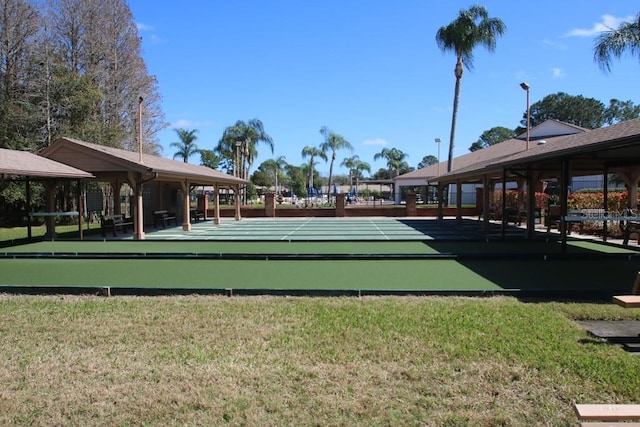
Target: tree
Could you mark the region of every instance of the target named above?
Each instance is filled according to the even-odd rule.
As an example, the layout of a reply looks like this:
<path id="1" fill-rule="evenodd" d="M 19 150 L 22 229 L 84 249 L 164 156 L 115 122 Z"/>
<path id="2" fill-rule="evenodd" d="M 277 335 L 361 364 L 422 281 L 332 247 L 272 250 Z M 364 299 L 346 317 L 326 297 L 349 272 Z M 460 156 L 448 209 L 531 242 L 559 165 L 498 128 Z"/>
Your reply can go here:
<path id="1" fill-rule="evenodd" d="M 293 194 L 299 194 L 297 195 L 305 194 L 306 189 L 305 185 L 307 174 L 306 175 L 301 167 L 295 166 L 291 164 L 287 164 L 285 167 L 286 176 L 289 183 L 290 188 Z"/>
<path id="2" fill-rule="evenodd" d="M 196 133 L 199 131 L 196 129 L 192 130 L 178 129 L 174 129 L 180 140 L 179 142 L 171 142 L 170 146 L 178 149 L 173 156 L 174 159 L 178 158 L 182 158 L 184 163 L 188 163 L 189 157 L 199 152 L 199 150 L 195 142 L 197 138 Z"/>
<path id="3" fill-rule="evenodd" d="M 331 157 L 328 183 L 329 193 L 328 197 L 331 198 L 331 189 L 333 174 L 333 169 L 336 158 L 336 154 L 337 150 L 344 149 L 354 150 L 353 149 L 352 145 L 342 136 L 331 131 L 325 125 L 320 129 L 320 133 L 323 135 L 324 139 L 320 146 L 321 150 L 326 153 L 331 151 Z"/>
<path id="4" fill-rule="evenodd" d="M 436 156 L 430 155 L 426 155 L 428 156 L 424 156 L 422 160 L 418 163 L 417 168 L 418 169 L 426 168 L 427 167 L 438 163 L 438 160 Z"/>
<path id="5" fill-rule="evenodd" d="M 347 158 L 346 157 L 340 165 L 349 169 L 349 178 L 350 186 L 353 187 L 353 178 L 356 178 L 356 188 L 358 185 L 358 181 L 362 176 L 362 172 L 366 171 L 370 173 L 371 171 L 371 167 L 367 162 L 361 161 L 357 155 Z"/>
<path id="6" fill-rule="evenodd" d="M 2 19 L 0 23 L 0 147 L 18 149 L 29 148 L 33 150 L 41 147 L 30 147 L 29 139 L 37 135 L 37 111 L 30 100 L 32 88 L 26 86 L 32 77 L 29 68 L 30 63 L 35 60 L 33 53 L 37 38 L 39 16 L 34 6 L 26 0 L 5 0 L 0 3 L 0 15 Z"/>
<path id="7" fill-rule="evenodd" d="M 279 194 L 279 188 L 278 186 L 279 180 L 282 181 L 281 177 L 281 173 L 284 168 L 287 164 L 285 156 L 280 156 L 274 159 L 269 159 L 265 161 L 261 164 L 260 168 L 266 172 L 269 171 L 269 174 L 274 177 L 275 195 Z"/>
<path id="8" fill-rule="evenodd" d="M 624 101 L 620 101 L 616 99 L 611 99 L 609 105 L 604 112 L 604 121 L 609 125 L 611 125 L 623 121 L 629 120 L 640 117 L 640 105 L 634 105 L 631 100 Z"/>
<path id="9" fill-rule="evenodd" d="M 586 128 L 593 129 L 601 127 L 604 123 L 604 113 L 605 107 L 603 103 L 593 98 L 585 98 L 581 95 L 577 96 L 572 96 L 562 92 L 545 96 L 542 100 L 535 103 L 530 106 L 530 126 L 534 127 L 549 119 L 554 119 L 563 122 Z M 527 114 L 525 111 L 521 124 L 526 125 L 526 118 Z"/>
<path id="10" fill-rule="evenodd" d="M 626 50 L 633 56 L 637 56 L 640 60 L 640 12 L 634 20 L 635 21 L 622 23 L 617 29 L 610 29 L 601 33 L 596 39 L 594 50 L 594 60 L 604 72 L 610 72 L 613 59 L 619 59 Z"/>
<path id="11" fill-rule="evenodd" d="M 263 163 L 251 174 L 251 182 L 256 186 L 261 187 L 268 188 L 272 186 L 274 182 L 273 177 L 271 171 L 268 167 L 263 167 Z"/>
<path id="12" fill-rule="evenodd" d="M 253 163 L 258 154 L 257 148 L 257 144 L 261 142 L 268 145 L 272 153 L 274 149 L 274 143 L 272 139 L 266 132 L 263 124 L 259 119 L 255 118 L 247 122 L 239 120 L 233 125 L 226 128 L 215 150 L 225 159 L 235 159 L 238 157 L 237 162 L 234 160 L 234 173 L 241 178 L 248 180 L 250 175 L 250 170 Z"/>
<path id="13" fill-rule="evenodd" d="M 507 30 L 505 25 L 499 18 L 489 18 L 487 10 L 482 6 L 476 5 L 464 10 L 460 10 L 458 17 L 448 25 L 440 28 L 436 35 L 436 41 L 441 50 L 454 52 L 457 58 L 454 74 L 456 78 L 449 148 L 447 172 L 451 171 L 452 167 L 456 125 L 461 81 L 464 67 L 471 71 L 473 67 L 473 51 L 477 45 L 483 45 L 492 53 L 495 49 L 497 36 L 501 35 Z"/>
<path id="14" fill-rule="evenodd" d="M 505 127 L 497 126 L 483 132 L 480 137 L 477 141 L 473 143 L 469 149 L 470 152 L 476 151 L 480 149 L 489 147 L 496 144 L 515 137 L 517 133 L 513 130 Z"/>
<path id="15" fill-rule="evenodd" d="M 409 156 L 401 150 L 394 148 L 383 148 L 381 152 L 374 154 L 374 160 L 383 159 L 387 160 L 387 166 L 390 173 L 391 178 L 393 178 L 401 173 L 401 170 L 409 168 L 405 160 Z"/>
<path id="16" fill-rule="evenodd" d="M 530 110 L 531 117 L 530 121 L 532 128 L 549 119 L 554 119 L 563 122 L 590 129 L 599 128 L 606 124 L 613 124 L 618 122 L 640 117 L 640 106 L 635 106 L 632 101 L 620 101 L 616 99 L 611 99 L 608 108 L 600 101 L 595 99 L 569 95 L 563 92 L 545 96 L 542 100 L 531 105 Z M 521 124 L 525 127 L 527 114 L 525 110 Z"/>
<path id="17" fill-rule="evenodd" d="M 314 175 L 315 171 L 314 162 L 316 157 L 323 159 L 326 162 L 328 159 L 326 153 L 321 149 L 317 147 L 309 146 L 305 146 L 302 150 L 301 154 L 303 159 L 309 158 L 308 174 L 309 178 L 308 183 L 308 191 L 311 192 L 311 189 L 314 188 Z"/>
<path id="18" fill-rule="evenodd" d="M 215 153 L 213 150 L 205 149 L 199 149 L 198 152 L 201 157 L 200 165 L 213 169 L 217 169 L 220 164 L 221 160 Z"/>
<path id="19" fill-rule="evenodd" d="M 66 124 L 57 125 L 55 116 L 58 107 L 54 94 L 55 76 L 60 69 L 78 77 L 86 77 L 100 94 L 100 101 L 94 105 L 83 126 L 82 133 L 72 131 L 73 135 L 103 144 L 125 149 L 138 150 L 137 136 L 139 97 L 144 98 L 143 121 L 143 151 L 157 154 L 161 150 L 157 138 L 157 132 L 165 127 L 156 78 L 148 73 L 141 51 L 141 40 L 129 6 L 125 0 L 49 0 L 44 3 L 42 40 L 40 41 L 42 82 L 50 83 L 52 91 L 46 110 L 52 121 L 51 132 Z"/>

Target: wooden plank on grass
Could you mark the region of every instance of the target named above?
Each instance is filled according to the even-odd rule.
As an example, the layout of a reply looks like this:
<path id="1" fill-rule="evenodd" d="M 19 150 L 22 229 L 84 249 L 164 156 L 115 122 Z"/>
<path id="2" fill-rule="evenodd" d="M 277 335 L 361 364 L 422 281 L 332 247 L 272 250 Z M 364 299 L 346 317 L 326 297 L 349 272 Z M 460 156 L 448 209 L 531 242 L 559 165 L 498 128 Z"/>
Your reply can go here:
<path id="1" fill-rule="evenodd" d="M 574 407 L 578 417 L 581 420 L 619 421 L 628 420 L 640 420 L 640 404 L 575 404 Z"/>
<path id="2" fill-rule="evenodd" d="M 625 308 L 640 308 L 640 295 L 620 295 L 613 297 L 613 302 Z"/>

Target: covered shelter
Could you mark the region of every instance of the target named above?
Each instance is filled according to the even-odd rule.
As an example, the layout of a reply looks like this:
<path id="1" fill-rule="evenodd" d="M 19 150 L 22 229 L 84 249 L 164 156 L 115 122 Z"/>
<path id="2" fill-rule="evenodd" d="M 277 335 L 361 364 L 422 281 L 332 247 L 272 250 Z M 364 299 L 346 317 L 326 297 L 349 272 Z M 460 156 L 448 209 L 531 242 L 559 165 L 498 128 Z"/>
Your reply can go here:
<path id="1" fill-rule="evenodd" d="M 53 238 L 55 234 L 55 217 L 60 215 L 73 216 L 78 216 L 78 227 L 79 237 L 82 238 L 82 204 L 80 200 L 81 194 L 78 190 L 77 199 L 78 211 L 60 212 L 55 212 L 55 188 L 60 180 L 74 180 L 80 182 L 81 180 L 95 178 L 92 174 L 56 161 L 42 157 L 30 152 L 5 149 L 0 149 L 0 175 L 3 180 L 19 180 L 25 182 L 26 190 L 26 203 L 28 238 L 32 238 L 32 217 L 44 217 L 47 227 L 47 236 Z M 46 192 L 46 208 L 44 212 L 32 212 L 31 201 L 31 180 L 44 182 Z"/>
<path id="2" fill-rule="evenodd" d="M 508 181 L 523 181 L 528 189 L 534 190 L 540 182 L 553 179 L 559 182 L 563 240 L 566 236 L 567 204 L 571 179 L 575 176 L 602 175 L 606 177 L 612 172 L 622 178 L 628 191 L 629 208 L 637 213 L 637 189 L 640 176 L 640 118 L 605 127 L 536 141 L 526 145 L 522 140 L 508 140 L 495 146 L 519 144 L 519 149 L 499 157 L 493 156 L 443 174 L 435 178 L 440 188 L 452 184 L 459 188 L 463 183 L 480 183 L 484 189 L 491 189 L 494 182 L 502 182 L 504 190 Z M 529 191 L 526 202 L 527 236 L 532 238 L 534 230 L 534 211 L 530 207 L 535 206 L 535 191 Z M 484 212 L 489 212 L 489 191 L 484 191 L 481 205 Z M 603 211 L 607 215 L 607 207 L 608 180 L 604 178 L 604 193 L 605 197 Z M 457 204 L 458 219 L 460 217 L 461 205 L 458 199 Z M 484 215 L 485 226 L 488 226 L 488 215 Z M 603 218 L 605 225 L 608 219 Z M 492 149 L 491 147 L 478 152 Z M 505 208 L 503 199 L 503 213 Z"/>
<path id="3" fill-rule="evenodd" d="M 237 195 L 242 185 L 246 185 L 247 181 L 206 167 L 173 160 L 153 155 L 113 148 L 70 138 L 60 138 L 39 153 L 43 157 L 89 172 L 94 175 L 99 182 L 109 182 L 117 196 L 123 184 L 127 182 L 133 191 L 132 213 L 134 228 L 134 239 L 140 240 L 144 239 L 144 224 L 153 224 L 153 211 L 178 207 L 178 190 L 182 193 L 181 210 L 178 215 L 182 220 L 182 229 L 188 232 L 191 228 L 190 191 L 197 186 L 214 186 L 214 222 L 218 224 L 220 220 L 218 188 L 223 187 L 231 187 Z M 240 201 L 235 199 L 235 219 L 240 220 Z M 115 202 L 114 213 L 119 214 L 120 204 Z"/>

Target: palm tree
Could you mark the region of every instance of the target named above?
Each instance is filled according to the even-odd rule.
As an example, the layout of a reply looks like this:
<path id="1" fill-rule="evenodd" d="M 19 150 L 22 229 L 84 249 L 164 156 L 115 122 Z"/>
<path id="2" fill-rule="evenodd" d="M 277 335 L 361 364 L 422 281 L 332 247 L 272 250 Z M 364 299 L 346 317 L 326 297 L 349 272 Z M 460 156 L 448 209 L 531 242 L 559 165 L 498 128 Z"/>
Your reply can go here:
<path id="1" fill-rule="evenodd" d="M 331 150 L 331 158 L 328 185 L 328 197 L 330 202 L 331 194 L 331 189 L 333 173 L 333 169 L 336 158 L 336 150 L 345 149 L 353 150 L 353 148 L 349 141 L 342 136 L 333 132 L 325 126 L 320 129 L 320 133 L 323 135 L 324 139 L 320 146 L 321 150 L 326 153 Z"/>
<path id="2" fill-rule="evenodd" d="M 309 165 L 309 185 L 308 189 L 309 193 L 313 187 L 314 165 L 314 161 L 317 156 L 322 159 L 326 162 L 328 159 L 326 153 L 321 149 L 317 147 L 309 146 L 305 146 L 302 150 L 301 154 L 303 159 L 310 158 Z"/>
<path id="3" fill-rule="evenodd" d="M 272 139 L 265 131 L 263 123 L 258 119 L 254 118 L 246 122 L 239 120 L 232 126 L 226 128 L 221 139 L 216 147 L 216 151 L 220 153 L 223 158 L 234 159 L 234 173 L 245 180 L 249 180 L 250 170 L 253 163 L 258 154 L 256 146 L 259 142 L 263 142 L 269 145 L 272 153 L 274 149 L 274 143 Z M 243 193 L 243 202 L 246 202 L 245 197 Z"/>
<path id="4" fill-rule="evenodd" d="M 398 176 L 401 170 L 406 164 L 405 159 L 409 156 L 401 150 L 394 148 L 383 148 L 381 152 L 374 154 L 374 161 L 382 158 L 387 161 L 387 166 L 393 177 Z"/>
<path id="5" fill-rule="evenodd" d="M 285 156 L 280 156 L 274 159 L 269 159 L 262 163 L 263 166 L 270 169 L 274 171 L 275 181 L 275 194 L 277 195 L 279 194 L 278 187 L 278 181 L 281 171 L 285 168 L 287 164 Z"/>
<path id="6" fill-rule="evenodd" d="M 610 71 L 611 62 L 614 58 L 619 59 L 626 50 L 633 55 L 640 57 L 640 12 L 634 21 L 621 24 L 617 29 L 612 29 L 602 32 L 596 39 L 596 43 L 594 49 L 594 59 L 603 71 Z"/>
<path id="7" fill-rule="evenodd" d="M 460 88 L 460 84 L 464 68 L 471 71 L 473 67 L 473 51 L 477 45 L 483 45 L 492 53 L 495 49 L 497 36 L 502 34 L 507 30 L 505 25 L 499 18 L 489 18 L 487 10 L 483 6 L 475 5 L 466 10 L 461 10 L 457 18 L 446 26 L 440 28 L 436 35 L 436 41 L 441 50 L 455 52 L 457 60 L 454 72 L 456 80 L 448 159 L 447 172 L 451 171 L 452 165 Z"/>
<path id="8" fill-rule="evenodd" d="M 353 190 L 353 178 L 356 177 L 356 188 L 358 188 L 358 181 L 361 176 L 363 171 L 371 172 L 371 168 L 368 163 L 360 160 L 358 154 L 348 158 L 345 158 L 341 164 L 342 167 L 346 167 L 349 171 L 350 185 Z"/>
<path id="9" fill-rule="evenodd" d="M 200 152 L 195 142 L 197 138 L 196 133 L 199 131 L 196 129 L 190 131 L 183 129 L 174 129 L 178 136 L 180 140 L 179 142 L 173 142 L 169 145 L 178 149 L 179 150 L 174 153 L 173 158 L 175 159 L 179 157 L 183 159 L 184 163 L 188 163 L 188 160 L 190 156 Z"/>
<path id="10" fill-rule="evenodd" d="M 383 158 L 387 160 L 387 166 L 390 173 L 390 176 L 395 177 L 400 174 L 400 170 L 408 166 L 404 160 L 409 156 L 400 150 L 395 148 L 387 149 L 389 148 L 383 148 L 381 152 L 374 154 L 374 160 L 379 160 L 377 159 Z"/>

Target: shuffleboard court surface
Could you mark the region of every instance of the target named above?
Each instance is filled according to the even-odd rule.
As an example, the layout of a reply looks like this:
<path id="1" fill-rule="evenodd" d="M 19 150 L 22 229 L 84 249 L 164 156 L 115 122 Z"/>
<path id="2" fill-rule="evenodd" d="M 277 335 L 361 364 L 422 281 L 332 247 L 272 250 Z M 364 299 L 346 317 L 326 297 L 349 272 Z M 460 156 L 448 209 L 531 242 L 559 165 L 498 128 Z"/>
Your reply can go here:
<path id="1" fill-rule="evenodd" d="M 480 239 L 482 234 L 469 230 L 462 226 L 458 227 L 452 226 L 450 222 L 439 221 L 432 219 L 357 218 L 326 218 L 262 219 L 244 219 L 240 221 L 225 221 L 217 225 L 210 222 L 193 224 L 191 230 L 187 232 L 178 227 L 152 231 L 146 239 L 174 240 L 266 240 L 299 241 L 330 240 L 399 240 L 403 241 L 418 240 L 453 239 Z"/>
<path id="2" fill-rule="evenodd" d="M 507 263 L 496 261 L 479 261 L 431 260 L 427 261 L 401 260 L 370 261 L 366 260 L 316 261 L 194 260 L 166 260 L 144 259 L 138 260 L 22 259 L 0 259 L 0 279 L 4 292 L 14 287 L 64 288 L 69 287 L 99 287 L 170 290 L 294 290 L 302 292 L 344 290 L 364 290 L 410 292 L 539 292 L 558 293 L 573 292 L 581 298 L 604 288 L 607 292 L 618 293 L 637 275 L 637 264 L 621 260 L 611 260 L 601 263 L 585 263 L 581 261 L 518 261 Z M 570 280 L 562 272 L 571 271 Z"/>
<path id="3" fill-rule="evenodd" d="M 590 294 L 623 294 L 636 277 L 640 253 L 636 249 L 582 240 L 569 240 L 564 253 L 558 240 L 542 238 L 532 240 L 495 238 L 495 228 L 487 233 L 480 231 L 479 221 L 448 221 L 382 218 L 348 219 L 303 218 L 290 220 L 270 219 L 227 221 L 217 226 L 209 222 L 195 224 L 189 233 L 178 227 L 148 231 L 146 241 L 134 241 L 129 234 L 113 239 L 42 241 L 0 248 L 0 292 L 28 292 L 29 288 L 41 292 L 66 292 L 72 289 L 92 289 L 104 287 L 129 293 L 224 291 L 231 289 L 251 292 L 290 291 L 294 293 L 344 291 L 430 293 L 573 293 L 581 298 Z M 522 235 L 522 229 L 510 231 Z"/>

